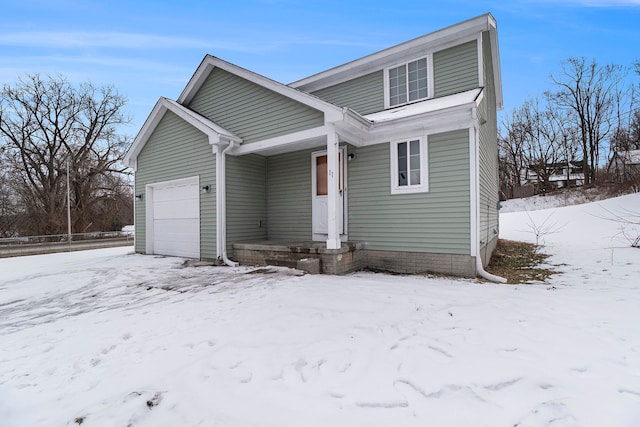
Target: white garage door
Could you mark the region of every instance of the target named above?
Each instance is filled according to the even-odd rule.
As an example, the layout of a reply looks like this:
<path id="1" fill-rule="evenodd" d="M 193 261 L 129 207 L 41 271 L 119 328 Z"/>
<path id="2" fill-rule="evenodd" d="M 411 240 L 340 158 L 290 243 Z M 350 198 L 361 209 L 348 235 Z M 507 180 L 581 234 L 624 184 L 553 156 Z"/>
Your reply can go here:
<path id="1" fill-rule="evenodd" d="M 199 186 L 197 178 L 196 180 L 178 181 L 171 183 L 153 185 L 153 253 L 191 258 L 200 258 Z"/>

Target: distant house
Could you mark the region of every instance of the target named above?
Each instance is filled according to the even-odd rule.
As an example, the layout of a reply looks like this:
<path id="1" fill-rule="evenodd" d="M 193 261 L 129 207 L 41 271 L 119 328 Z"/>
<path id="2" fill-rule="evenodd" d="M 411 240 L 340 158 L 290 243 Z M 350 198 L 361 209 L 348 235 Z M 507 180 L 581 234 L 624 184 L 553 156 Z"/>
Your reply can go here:
<path id="1" fill-rule="evenodd" d="M 521 180 L 524 186 L 529 184 L 534 186 L 534 193 L 537 194 L 545 190 L 549 190 L 580 186 L 584 185 L 584 177 L 583 160 L 572 161 L 566 162 L 547 163 L 543 169 L 538 165 L 531 165 L 525 170 L 524 175 Z"/>
<path id="2" fill-rule="evenodd" d="M 216 260 L 230 264 L 301 263 L 326 273 L 339 274 L 365 267 L 406 273 L 430 271 L 471 277 L 483 272 L 498 239 L 497 123 L 495 110 L 503 108 L 496 22 L 489 13 L 333 68 L 286 85 L 207 54 L 176 101 L 160 97 L 124 160 L 135 172 L 136 252 Z"/>
<path id="3" fill-rule="evenodd" d="M 626 151 L 616 151 L 608 167 L 609 172 L 612 173 L 615 178 L 618 182 L 628 182 L 640 179 L 640 150 L 630 150 Z"/>

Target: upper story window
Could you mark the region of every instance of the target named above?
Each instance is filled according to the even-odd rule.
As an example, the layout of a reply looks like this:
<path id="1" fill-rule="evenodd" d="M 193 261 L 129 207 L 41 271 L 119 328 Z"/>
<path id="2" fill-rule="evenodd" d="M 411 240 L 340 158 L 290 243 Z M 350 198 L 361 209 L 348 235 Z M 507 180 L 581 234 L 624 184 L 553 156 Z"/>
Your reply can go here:
<path id="1" fill-rule="evenodd" d="M 388 96 L 388 103 L 390 108 L 391 107 L 428 98 L 428 63 L 427 58 L 422 58 L 387 70 Z"/>

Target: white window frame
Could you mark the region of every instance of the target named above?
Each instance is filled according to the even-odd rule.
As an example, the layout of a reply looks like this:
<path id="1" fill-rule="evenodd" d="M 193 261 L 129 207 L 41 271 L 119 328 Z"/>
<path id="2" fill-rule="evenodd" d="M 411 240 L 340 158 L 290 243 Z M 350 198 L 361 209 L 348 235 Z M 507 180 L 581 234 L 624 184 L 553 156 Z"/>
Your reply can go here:
<path id="1" fill-rule="evenodd" d="M 401 140 L 397 140 L 390 142 L 390 156 L 391 162 L 390 166 L 391 176 L 391 194 L 400 194 L 421 193 L 429 191 L 429 186 L 428 179 L 429 175 L 428 166 L 429 161 L 428 148 L 428 138 L 425 136 L 417 137 L 405 138 Z M 420 152 L 420 184 L 408 185 L 400 186 L 398 182 L 398 144 L 419 140 Z M 409 144 L 406 145 L 409 149 Z"/>
<path id="2" fill-rule="evenodd" d="M 432 62 L 432 53 L 427 54 L 429 55 L 419 57 L 405 62 L 394 64 L 384 69 L 384 101 L 386 109 L 398 107 L 431 98 L 433 97 L 433 80 L 434 76 Z M 427 68 L 427 96 L 424 98 L 420 98 L 409 102 L 408 89 L 408 78 L 407 81 L 407 102 L 393 105 L 390 104 L 390 93 L 389 74 L 390 70 L 403 66 L 408 67 L 409 64 L 426 58 Z"/>

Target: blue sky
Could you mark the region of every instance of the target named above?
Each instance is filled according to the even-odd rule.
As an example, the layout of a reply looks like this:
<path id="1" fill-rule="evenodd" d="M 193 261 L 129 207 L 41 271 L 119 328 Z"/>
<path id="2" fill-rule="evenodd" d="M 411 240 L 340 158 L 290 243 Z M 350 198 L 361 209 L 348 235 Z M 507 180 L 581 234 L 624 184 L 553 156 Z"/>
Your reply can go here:
<path id="1" fill-rule="evenodd" d="M 497 20 L 506 113 L 527 99 L 551 88 L 550 74 L 558 71 L 561 61 L 571 56 L 595 58 L 601 63 L 613 62 L 627 66 L 640 59 L 640 0 L 540 0 L 478 1 L 447 0 L 393 1 L 236 0 L 212 1 L 117 0 L 105 1 L 75 0 L 3 0 L 0 15 L 0 83 L 13 83 L 26 73 L 61 74 L 74 82 L 91 81 L 97 84 L 112 84 L 129 99 L 127 110 L 133 119 L 132 125 L 122 132 L 135 135 L 160 96 L 176 99 L 207 52 L 286 84 L 326 69 L 490 11 Z"/>

